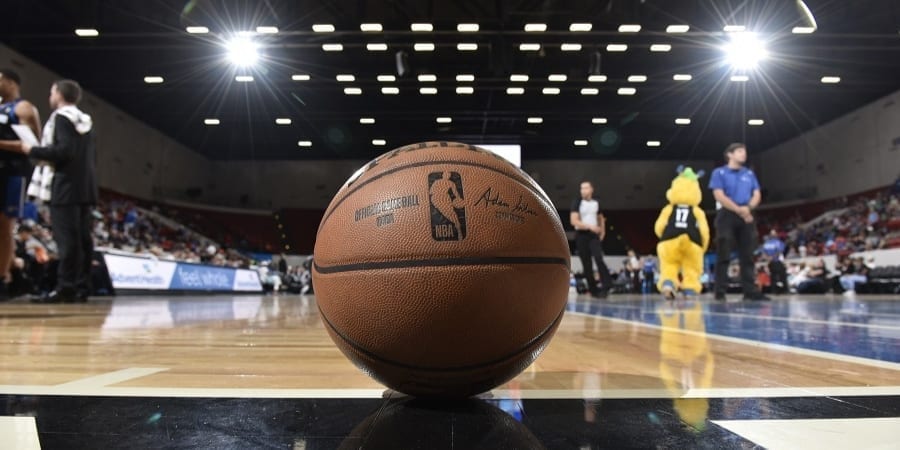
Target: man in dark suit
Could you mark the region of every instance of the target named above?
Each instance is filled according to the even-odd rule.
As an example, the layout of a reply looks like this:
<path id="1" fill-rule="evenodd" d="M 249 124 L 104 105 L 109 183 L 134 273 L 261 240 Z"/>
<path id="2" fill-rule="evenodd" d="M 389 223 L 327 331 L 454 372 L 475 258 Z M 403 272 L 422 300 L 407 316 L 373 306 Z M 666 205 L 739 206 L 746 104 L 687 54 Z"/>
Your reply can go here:
<path id="1" fill-rule="evenodd" d="M 59 80 L 52 85 L 49 100 L 53 113 L 45 126 L 41 145 L 33 147 L 26 143 L 22 143 L 22 152 L 34 159 L 45 161 L 53 165 L 55 169 L 51 190 L 50 210 L 53 235 L 58 247 L 59 263 L 57 288 L 47 296 L 36 301 L 49 303 L 85 301 L 89 294 L 90 273 L 93 251 L 91 207 L 96 204 L 98 194 L 95 176 L 95 155 L 93 130 L 91 117 L 76 108 L 83 92 L 77 82 L 69 80 Z"/>

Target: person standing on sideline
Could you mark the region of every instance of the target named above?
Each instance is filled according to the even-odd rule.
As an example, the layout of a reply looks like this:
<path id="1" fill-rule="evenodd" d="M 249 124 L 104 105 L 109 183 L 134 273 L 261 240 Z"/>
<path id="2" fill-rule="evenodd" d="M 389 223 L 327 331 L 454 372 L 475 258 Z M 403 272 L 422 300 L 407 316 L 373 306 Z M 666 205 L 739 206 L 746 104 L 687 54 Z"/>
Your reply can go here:
<path id="1" fill-rule="evenodd" d="M 33 147 L 23 142 L 21 151 L 32 158 L 48 162 L 54 166 L 55 174 L 52 181 L 50 205 L 51 223 L 54 239 L 57 243 L 59 260 L 57 288 L 47 296 L 34 301 L 48 303 L 86 301 L 90 291 L 89 284 L 93 253 L 92 226 L 92 207 L 97 203 L 98 191 L 96 183 L 94 136 L 91 117 L 76 107 L 82 96 L 82 90 L 77 82 L 70 80 L 59 80 L 52 85 L 49 100 L 50 106 L 54 111 L 48 120 L 40 146 Z"/>
<path id="2" fill-rule="evenodd" d="M 32 173 L 31 164 L 27 157 L 13 152 L 19 152 L 19 137 L 13 130 L 12 125 L 27 125 L 39 140 L 41 136 L 41 124 L 38 110 L 32 103 L 21 98 L 20 93 L 21 78 L 13 69 L 0 69 L 0 119 L 0 150 L 7 150 L 0 153 L 0 205 L 2 209 L 0 213 L 0 301 L 8 297 L 8 284 L 11 280 L 10 269 L 14 258 L 15 246 L 13 242 L 13 231 L 17 219 L 21 218 L 24 213 L 24 208 L 28 179 Z"/>
<path id="3" fill-rule="evenodd" d="M 715 300 L 724 301 L 728 283 L 728 270 L 732 250 L 736 248 L 738 252 L 741 282 L 744 300 L 770 300 L 755 287 L 753 254 L 758 238 L 753 212 L 761 202 L 760 185 L 753 171 L 745 167 L 747 156 L 746 146 L 741 143 L 733 143 L 727 146 L 724 153 L 726 164 L 714 170 L 710 180 L 709 186 L 717 203 L 717 212 L 715 220 L 717 255 L 715 279 Z"/>
<path id="4" fill-rule="evenodd" d="M 612 286 L 612 279 L 603 258 L 602 243 L 606 233 L 605 224 L 605 218 L 600 209 L 598 201 L 593 197 L 594 191 L 592 183 L 584 180 L 580 185 L 580 196 L 572 204 L 570 215 L 570 222 L 576 231 L 575 239 L 577 252 L 582 263 L 583 273 L 586 278 L 591 295 L 600 298 L 605 298 Z M 593 270 L 591 255 L 596 263 L 601 279 L 602 287 L 598 289 Z"/>

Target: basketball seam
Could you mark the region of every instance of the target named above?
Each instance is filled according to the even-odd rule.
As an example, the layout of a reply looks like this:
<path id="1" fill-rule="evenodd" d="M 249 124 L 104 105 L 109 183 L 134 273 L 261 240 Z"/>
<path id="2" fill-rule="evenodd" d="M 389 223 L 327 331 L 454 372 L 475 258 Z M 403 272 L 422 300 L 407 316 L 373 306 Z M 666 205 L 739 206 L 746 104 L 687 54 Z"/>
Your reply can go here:
<path id="1" fill-rule="evenodd" d="M 314 261 L 313 265 L 317 272 L 323 274 L 329 274 L 356 271 L 401 268 L 426 267 L 440 267 L 466 265 L 478 266 L 487 265 L 518 264 L 559 264 L 568 268 L 569 264 L 566 258 L 550 257 L 465 257 L 463 258 L 444 258 L 421 260 L 407 260 L 366 262 L 327 266 L 321 266 Z"/>
<path id="2" fill-rule="evenodd" d="M 362 182 L 343 195 L 325 215 L 321 223 L 324 224 L 341 204 L 350 196 L 366 185 L 392 173 L 411 168 L 445 164 L 453 164 L 477 167 L 493 171 L 515 181 L 534 193 L 542 200 L 546 202 L 549 206 L 553 207 L 552 202 L 541 192 L 522 180 L 500 170 L 490 166 L 475 162 L 444 160 L 426 161 L 414 163 L 389 169 L 370 178 Z"/>
<path id="3" fill-rule="evenodd" d="M 544 338 L 562 318 L 565 312 L 565 305 L 562 309 L 553 322 L 552 322 L 534 338 L 528 341 L 525 345 L 508 355 L 483 363 L 468 366 L 448 367 L 425 367 L 406 364 L 384 358 L 367 349 L 342 333 L 328 318 L 321 308 L 317 305 L 322 320 L 345 342 L 358 352 L 376 361 L 407 369 L 434 372 L 445 371 L 458 372 L 474 370 L 492 366 L 513 358 L 518 355 L 528 350 L 537 342 Z"/>

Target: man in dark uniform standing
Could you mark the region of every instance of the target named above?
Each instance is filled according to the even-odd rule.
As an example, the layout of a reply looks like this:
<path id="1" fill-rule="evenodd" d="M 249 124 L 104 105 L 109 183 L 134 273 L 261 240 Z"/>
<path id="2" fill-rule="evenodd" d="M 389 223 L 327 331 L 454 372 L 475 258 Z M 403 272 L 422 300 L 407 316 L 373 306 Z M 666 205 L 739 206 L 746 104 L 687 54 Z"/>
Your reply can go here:
<path id="1" fill-rule="evenodd" d="M 591 295 L 600 298 L 605 298 L 612 286 L 612 280 L 608 269 L 603 260 L 602 241 L 605 236 L 605 217 L 600 210 L 598 201 L 593 198 L 594 189 L 591 182 L 585 181 L 580 184 L 580 196 L 572 203 L 570 215 L 570 222 L 576 231 L 575 241 L 578 254 L 582 263 L 583 273 L 586 278 Z M 592 254 L 600 274 L 602 287 L 598 289 L 593 270 Z"/>
<path id="2" fill-rule="evenodd" d="M 32 104 L 20 97 L 21 78 L 12 69 L 0 69 L 0 126 L 0 150 L 7 150 L 0 153 L 0 205 L 2 209 L 0 213 L 0 300 L 8 298 L 7 285 L 11 279 L 10 270 L 14 256 L 13 229 L 17 219 L 21 218 L 24 211 L 27 184 L 33 168 L 26 156 L 10 152 L 18 151 L 20 138 L 13 130 L 12 125 L 27 125 L 38 140 L 41 136 L 41 127 L 38 109 Z"/>
<path id="3" fill-rule="evenodd" d="M 94 139 L 91 117 L 77 108 L 83 92 L 77 82 L 69 80 L 59 80 L 51 86 L 50 105 L 54 111 L 47 124 L 41 146 L 33 147 L 23 142 L 21 151 L 33 158 L 51 163 L 55 169 L 51 190 L 50 210 L 53 235 L 59 250 L 58 288 L 48 296 L 37 301 L 50 303 L 63 302 L 85 301 L 89 294 L 90 269 L 93 254 L 92 227 L 92 206 L 96 204 L 98 195 L 95 177 L 95 158 Z"/>
<path id="4" fill-rule="evenodd" d="M 728 283 L 728 267 L 730 263 L 732 250 L 737 248 L 739 258 L 741 282 L 744 300 L 770 300 L 755 288 L 753 253 L 758 244 L 757 230 L 752 211 L 758 207 L 761 200 L 760 185 L 753 171 L 744 167 L 747 159 L 746 145 L 739 143 L 733 143 L 726 147 L 724 154 L 727 164 L 714 170 L 709 184 L 717 203 L 717 212 L 715 221 L 717 253 L 715 280 L 715 300 L 724 301 Z"/>

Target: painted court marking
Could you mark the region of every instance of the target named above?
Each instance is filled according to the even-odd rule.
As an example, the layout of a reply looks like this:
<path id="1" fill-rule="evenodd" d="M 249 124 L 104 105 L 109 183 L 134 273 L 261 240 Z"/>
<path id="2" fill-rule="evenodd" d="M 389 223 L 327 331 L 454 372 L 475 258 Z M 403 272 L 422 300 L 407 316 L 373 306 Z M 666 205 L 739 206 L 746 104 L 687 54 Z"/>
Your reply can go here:
<path id="1" fill-rule="evenodd" d="M 0 440 L 4 449 L 13 450 L 41 450 L 35 418 L 22 416 L 0 416 Z"/>
<path id="2" fill-rule="evenodd" d="M 900 418 L 896 417 L 886 418 L 836 419 L 756 420 L 721 420 L 712 422 L 765 448 L 773 450 L 817 449 L 897 449 L 900 432 Z"/>

